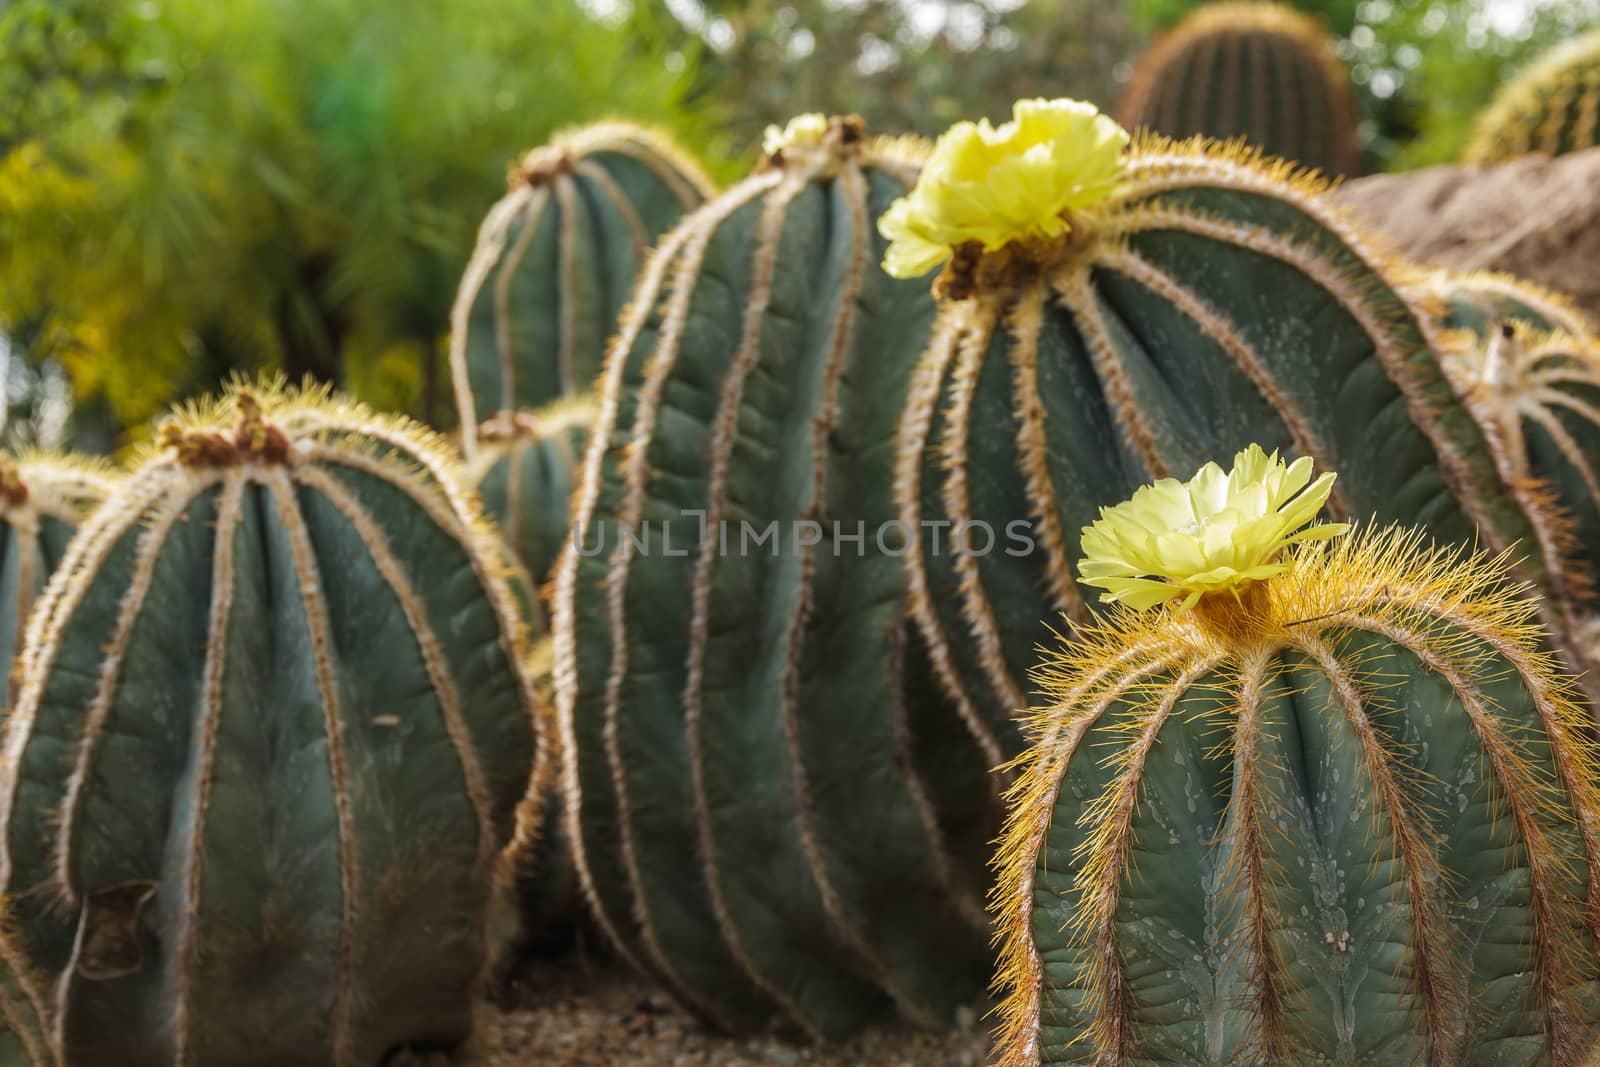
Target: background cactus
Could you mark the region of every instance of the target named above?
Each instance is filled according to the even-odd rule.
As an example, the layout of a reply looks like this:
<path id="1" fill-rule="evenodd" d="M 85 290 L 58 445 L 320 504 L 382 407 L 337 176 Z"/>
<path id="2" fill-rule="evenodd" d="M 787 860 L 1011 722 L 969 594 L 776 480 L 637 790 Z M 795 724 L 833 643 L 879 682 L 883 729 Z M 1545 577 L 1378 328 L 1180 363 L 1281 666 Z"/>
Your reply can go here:
<path id="1" fill-rule="evenodd" d="M 1467 163 L 1497 163 L 1532 154 L 1555 156 L 1600 146 L 1600 31 L 1594 31 L 1554 48 L 1502 88 L 1477 122 L 1463 157 Z"/>
<path id="2" fill-rule="evenodd" d="M 2 941 L 32 1009 L 49 1021 L 60 1066 L 291 1063 L 370 1067 L 401 1046 L 445 1047 L 464 1039 L 489 954 L 490 904 L 514 825 L 537 827 L 531 803 L 519 815 L 535 758 L 535 704 L 514 607 L 499 575 L 509 564 L 464 495 L 436 443 L 411 426 L 320 396 L 267 391 L 258 401 L 247 391 L 164 425 L 161 449 L 142 463 L 76 536 L 31 621 L 15 708 L 6 722 L 1 820 L 4 892 L 17 912 Z"/>
<path id="3" fill-rule="evenodd" d="M 478 491 L 487 514 L 492 517 L 536 585 L 548 577 L 570 532 L 568 507 L 595 414 L 594 401 L 587 397 L 566 401 L 535 413 L 503 412 L 477 428 L 478 448 L 465 469 L 468 484 Z"/>
<path id="4" fill-rule="evenodd" d="M 1493 441 L 1507 480 L 1535 483 L 1549 492 L 1559 518 L 1549 539 L 1564 539 L 1587 593 L 1591 593 L 1600 558 L 1600 338 L 1515 328 L 1511 320 L 1486 338 L 1467 330 L 1444 337 L 1444 366 Z"/>
<path id="5" fill-rule="evenodd" d="M 32 604 L 61 559 L 76 527 L 111 489 L 112 477 L 108 469 L 89 460 L 26 452 L 18 457 L 0 456 L 0 647 L 8 653 L 0 683 L 0 709 L 9 706 L 10 675 Z"/>
<path id="6" fill-rule="evenodd" d="M 858 120 L 805 116 L 770 134 L 762 167 L 667 236 L 647 269 L 608 361 L 601 407 L 575 508 L 574 542 L 558 569 L 555 604 L 558 697 L 577 862 L 594 914 L 620 950 L 713 1024 L 742 1031 L 778 1018 L 815 1036 L 838 1037 L 895 1008 L 919 1023 L 944 1026 L 982 987 L 988 968 L 980 873 L 993 826 L 981 825 L 983 766 L 948 707 L 903 699 L 902 678 L 918 651 L 907 643 L 900 562 L 873 542 L 880 523 L 892 519 L 890 452 L 912 359 L 934 316 L 926 285 L 885 277 L 873 221 L 914 180 L 921 151 L 908 144 L 865 140 Z"/>
<path id="7" fill-rule="evenodd" d="M 1484 342 L 1500 332 L 1501 326 L 1510 325 L 1519 330 L 1563 332 L 1576 337 L 1592 337 L 1598 332 L 1585 314 L 1567 297 L 1515 276 L 1494 272 L 1457 272 L 1413 268 L 1399 272 L 1400 286 L 1419 304 L 1437 303 L 1434 316 L 1447 329 L 1469 330 Z"/>
<path id="8" fill-rule="evenodd" d="M 1192 610 L 1117 611 L 1039 668 L 1045 704 L 1028 718 L 1030 739 L 1000 855 L 995 904 L 1003 925 L 1005 1010 L 997 1060 L 1006 1067 L 1087 1062 L 1573 1064 L 1594 1044 L 1600 973 L 1600 786 L 1589 719 L 1553 660 L 1540 653 L 1532 605 L 1506 584 L 1501 567 L 1454 549 L 1424 549 L 1421 534 L 1395 530 L 1288 548 L 1282 574 L 1202 596 Z"/>
<path id="9" fill-rule="evenodd" d="M 476 248 L 464 274 L 452 313 L 451 368 L 462 427 L 470 428 L 497 412 L 531 409 L 588 389 L 599 371 L 605 347 L 649 247 L 684 214 L 712 195 L 712 186 L 694 162 L 661 133 L 620 122 L 604 122 L 557 135 L 549 144 L 529 152 L 510 174 L 508 194 L 492 208 L 481 227 Z M 469 428 L 464 442 L 470 454 L 475 442 Z"/>
<path id="10" fill-rule="evenodd" d="M 1118 120 L 1130 129 L 1141 127 L 1172 137 L 1199 135 L 1222 139 L 1241 137 L 1268 153 L 1335 175 L 1355 175 L 1361 171 L 1356 112 L 1348 76 L 1323 25 L 1289 7 L 1268 3 L 1216 3 L 1199 8 L 1161 38 L 1140 59 L 1118 107 Z"/>
<path id="11" fill-rule="evenodd" d="M 1323 186 L 1246 152 L 1147 139 L 1129 152 L 1116 191 L 1071 213 L 1071 231 L 1053 239 L 1024 237 L 989 252 L 962 245 L 939 280 L 942 311 L 901 426 L 896 491 L 902 521 L 924 533 L 910 563 L 915 614 L 945 688 L 983 731 L 983 744 L 996 760 L 1018 749 L 1012 710 L 1026 706 L 1025 677 L 1058 612 L 1078 624 L 1088 618 L 1074 567 L 1080 530 L 1104 507 L 1159 476 L 1183 476 L 1253 440 L 1343 472 L 1330 506 L 1335 517 L 1423 523 L 1442 541 L 1525 546 L 1524 576 L 1547 583 L 1554 547 L 1541 544 L 1525 514 L 1539 501 L 1501 478 L 1482 431 L 1457 399 L 1433 352 L 1437 331 L 1386 279 L 1386 264 L 1321 195 Z M 1031 551 L 950 536 L 979 522 L 997 533 L 1020 516 L 1032 521 Z M 1546 608 L 1564 629 L 1562 602 Z"/>

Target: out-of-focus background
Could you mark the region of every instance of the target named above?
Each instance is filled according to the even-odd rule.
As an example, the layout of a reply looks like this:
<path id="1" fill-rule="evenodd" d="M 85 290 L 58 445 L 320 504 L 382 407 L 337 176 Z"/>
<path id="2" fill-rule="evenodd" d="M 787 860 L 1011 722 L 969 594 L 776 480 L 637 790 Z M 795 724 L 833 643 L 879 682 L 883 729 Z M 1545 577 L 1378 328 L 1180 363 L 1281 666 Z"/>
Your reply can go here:
<path id="1" fill-rule="evenodd" d="M 505 186 L 507 164 L 560 127 L 615 114 L 668 126 L 726 180 L 749 167 L 764 126 L 803 111 L 859 112 L 875 131 L 935 134 L 960 117 L 1003 117 L 1019 96 L 1078 96 L 1111 107 L 1146 42 L 1196 6 L 1193 0 L 402 0 L 5 0 L 0 3 L 0 367 L 6 398 L 0 435 L 11 446 L 32 442 L 114 450 L 168 404 L 210 389 L 234 372 L 274 368 L 339 384 L 373 403 L 448 426 L 453 418 L 444 356 L 450 304 L 479 219 Z M 1600 0 L 1307 0 L 1297 6 L 1325 20 L 1358 89 L 1367 170 L 1404 170 L 1456 158 L 1474 117 L 1506 76 L 1542 49 L 1600 18 Z"/>

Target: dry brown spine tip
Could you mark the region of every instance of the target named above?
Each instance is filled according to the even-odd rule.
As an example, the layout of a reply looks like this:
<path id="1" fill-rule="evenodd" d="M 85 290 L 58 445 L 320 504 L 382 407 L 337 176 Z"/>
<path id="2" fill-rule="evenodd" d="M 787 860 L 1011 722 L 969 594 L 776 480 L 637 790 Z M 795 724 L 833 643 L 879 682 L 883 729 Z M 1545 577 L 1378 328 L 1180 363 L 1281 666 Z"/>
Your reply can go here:
<path id="1" fill-rule="evenodd" d="M 1070 230 L 1055 238 L 1024 237 L 1013 240 L 998 249 L 986 250 L 979 241 L 970 241 L 954 248 L 952 258 L 934 283 L 935 297 L 959 302 L 980 294 L 1019 291 L 1042 277 L 1057 273 L 1071 261 L 1082 256 L 1095 237 L 1095 227 L 1083 216 L 1068 212 Z"/>
<path id="2" fill-rule="evenodd" d="M 852 114 L 843 116 L 829 116 L 821 144 L 815 148 L 786 148 L 764 155 L 756 167 L 756 174 L 798 166 L 804 172 L 818 178 L 829 176 L 845 163 L 860 156 L 867 144 L 866 123 L 859 115 Z"/>
<path id="3" fill-rule="evenodd" d="M 550 145 L 534 149 L 513 166 L 508 177 L 508 187 L 513 189 L 522 184 L 535 188 L 547 184 L 563 174 L 570 172 L 575 165 L 573 155 L 566 147 L 559 145 Z"/>
<path id="4" fill-rule="evenodd" d="M 162 446 L 174 452 L 182 465 L 196 469 L 221 468 L 248 462 L 283 463 L 290 452 L 290 439 L 280 428 L 265 420 L 259 404 L 251 394 L 241 392 L 236 399 L 239 416 L 238 426 L 232 434 L 204 429 L 187 429 L 172 420 L 164 423 L 158 428 Z"/>
<path id="5" fill-rule="evenodd" d="M 0 504 L 7 508 L 19 507 L 27 503 L 29 496 L 28 486 L 23 482 L 19 468 L 10 459 L 0 458 Z"/>

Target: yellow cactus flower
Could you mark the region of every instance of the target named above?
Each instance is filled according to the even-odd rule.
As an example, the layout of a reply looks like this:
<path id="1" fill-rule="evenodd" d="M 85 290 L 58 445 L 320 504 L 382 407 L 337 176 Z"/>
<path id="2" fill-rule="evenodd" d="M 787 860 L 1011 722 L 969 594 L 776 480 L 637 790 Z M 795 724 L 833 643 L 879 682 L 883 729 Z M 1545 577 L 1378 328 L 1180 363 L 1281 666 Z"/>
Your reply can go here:
<path id="1" fill-rule="evenodd" d="M 769 156 L 777 154 L 786 149 L 799 148 L 815 148 L 821 144 L 828 130 L 828 118 L 820 113 L 808 113 L 794 117 L 782 128 L 772 124 L 766 127 L 763 138 L 763 153 Z"/>
<path id="2" fill-rule="evenodd" d="M 1186 483 L 1166 478 L 1138 489 L 1129 501 L 1101 511 L 1101 518 L 1083 530 L 1079 573 L 1084 583 L 1107 590 L 1100 599 L 1141 611 L 1182 597 L 1179 612 L 1188 610 L 1204 594 L 1227 591 L 1237 594 L 1244 585 L 1280 574 L 1288 565 L 1277 560 L 1282 549 L 1294 543 L 1332 538 L 1348 531 L 1348 523 L 1308 525 L 1329 497 L 1335 475 L 1328 471 L 1311 483 L 1311 459 L 1302 458 L 1289 465 L 1253 444 L 1235 457 L 1233 469 L 1226 474 L 1213 462 L 1203 467 Z"/>
<path id="3" fill-rule="evenodd" d="M 975 241 L 990 252 L 1020 238 L 1055 238 L 1070 231 L 1069 212 L 1094 205 L 1115 192 L 1124 172 L 1123 151 L 1130 141 L 1127 132 L 1091 104 L 1069 99 L 1016 101 L 1012 120 L 992 128 L 987 120 L 958 123 L 940 137 L 912 192 L 894 203 L 879 221 L 880 233 L 890 241 L 883 266 L 889 274 L 903 279 L 922 275 L 951 257 L 955 247 Z"/>

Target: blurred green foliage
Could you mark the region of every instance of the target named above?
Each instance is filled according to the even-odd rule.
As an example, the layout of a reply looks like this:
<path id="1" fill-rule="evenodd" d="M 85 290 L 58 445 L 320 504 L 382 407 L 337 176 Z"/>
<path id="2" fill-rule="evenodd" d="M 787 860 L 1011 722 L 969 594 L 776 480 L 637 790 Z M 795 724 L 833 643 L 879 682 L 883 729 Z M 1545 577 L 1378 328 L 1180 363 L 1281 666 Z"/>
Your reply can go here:
<path id="1" fill-rule="evenodd" d="M 115 428 L 135 426 L 173 401 L 210 388 L 237 370 L 268 368 L 340 382 L 382 406 L 440 416 L 448 407 L 440 361 L 450 302 L 477 223 L 501 191 L 510 160 L 561 126 L 618 112 L 703 137 L 710 107 L 687 102 L 695 71 L 681 55 L 669 65 L 666 37 L 638 18 L 627 33 L 596 21 L 570 0 L 156 0 L 109 5 L 97 0 L 10 0 L 0 16 L 0 327 L 32 365 L 65 367 L 83 410 Z"/>
<path id="2" fill-rule="evenodd" d="M 449 305 L 478 221 L 503 188 L 506 164 L 559 127 L 613 113 L 665 124 L 709 154 L 710 169 L 726 179 L 750 164 L 763 127 L 805 110 L 861 113 L 875 131 L 936 133 L 960 117 L 1003 116 L 1016 97 L 1074 95 L 1112 106 L 1147 40 L 1197 5 L 1191 0 L 426 0 L 0 0 L 0 334 L 9 337 L 8 436 L 47 430 L 70 380 L 79 438 L 109 443 L 171 402 L 210 388 L 234 371 L 273 368 L 338 381 L 376 404 L 450 421 L 442 355 Z M 1328 22 L 1362 95 L 1369 159 L 1375 166 L 1406 167 L 1454 159 L 1475 115 L 1515 66 L 1600 16 L 1600 0 L 1299 0 Z"/>

